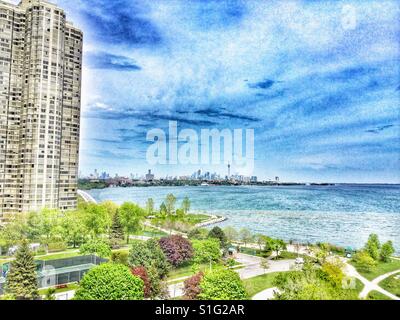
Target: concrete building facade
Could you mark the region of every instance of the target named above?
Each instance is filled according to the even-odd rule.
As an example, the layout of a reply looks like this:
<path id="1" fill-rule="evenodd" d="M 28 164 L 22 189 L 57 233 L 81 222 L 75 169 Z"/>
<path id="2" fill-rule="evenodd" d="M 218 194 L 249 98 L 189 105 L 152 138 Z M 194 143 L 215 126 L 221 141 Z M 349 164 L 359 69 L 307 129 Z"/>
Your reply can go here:
<path id="1" fill-rule="evenodd" d="M 6 221 L 8 215 L 20 212 L 34 211 L 45 207 L 66 210 L 75 208 L 77 203 L 77 189 L 79 149 L 82 55 L 83 33 L 67 21 L 64 11 L 55 5 L 43 0 L 22 0 L 17 6 L 0 0 L 0 221 Z"/>

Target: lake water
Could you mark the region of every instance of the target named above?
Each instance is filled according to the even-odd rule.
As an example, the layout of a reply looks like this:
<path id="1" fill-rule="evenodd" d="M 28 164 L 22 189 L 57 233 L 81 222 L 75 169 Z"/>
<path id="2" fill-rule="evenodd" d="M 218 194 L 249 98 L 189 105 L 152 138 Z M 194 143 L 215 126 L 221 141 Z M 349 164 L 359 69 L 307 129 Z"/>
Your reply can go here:
<path id="1" fill-rule="evenodd" d="M 235 187 L 218 186 L 200 187 L 159 187 L 137 188 L 112 188 L 88 191 L 97 201 L 112 200 L 119 204 L 125 201 L 132 201 L 144 206 L 148 198 L 152 197 L 158 207 L 168 193 L 172 193 L 181 201 L 185 196 L 189 197 L 192 203 L 192 211 L 213 213 L 227 217 L 229 219 L 219 225 L 224 226 L 230 225 L 239 228 L 247 228 L 253 232 L 281 238 L 285 240 L 292 240 L 304 242 L 329 242 L 334 244 L 356 248 L 362 247 L 370 233 L 377 233 L 382 241 L 390 240 L 394 241 L 396 251 L 400 253 L 400 185 L 339 185 L 335 186 L 312 186 L 274 187 L 245 186 Z"/>

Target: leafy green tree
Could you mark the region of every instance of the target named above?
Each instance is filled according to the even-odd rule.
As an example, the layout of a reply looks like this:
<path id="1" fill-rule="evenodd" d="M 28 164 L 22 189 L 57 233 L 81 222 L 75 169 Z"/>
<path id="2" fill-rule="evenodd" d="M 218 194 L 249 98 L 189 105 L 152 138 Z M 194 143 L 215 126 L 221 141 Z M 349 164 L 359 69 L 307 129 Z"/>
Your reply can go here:
<path id="1" fill-rule="evenodd" d="M 109 238 L 110 244 L 113 249 L 119 248 L 120 247 L 120 243 L 124 240 L 124 232 L 122 224 L 120 220 L 120 217 L 118 209 L 114 214 L 114 215 L 112 219 L 112 224 L 110 229 Z"/>
<path id="2" fill-rule="evenodd" d="M 38 298 L 38 292 L 37 279 L 36 266 L 33 255 L 26 240 L 24 240 L 17 251 L 15 260 L 11 261 L 11 267 L 6 279 L 6 293 L 13 295 L 16 299 L 23 300 L 32 300 Z"/>
<path id="3" fill-rule="evenodd" d="M 110 247 L 109 244 L 102 240 L 98 239 L 91 239 L 91 240 L 81 246 L 79 250 L 81 254 L 92 255 L 97 255 L 97 256 L 105 258 L 110 257 L 112 252 Z"/>
<path id="4" fill-rule="evenodd" d="M 264 274 L 266 273 L 266 269 L 267 271 L 270 267 L 270 264 L 268 260 L 266 259 L 262 259 L 260 263 L 261 268 L 264 270 Z"/>
<path id="5" fill-rule="evenodd" d="M 279 239 L 275 239 L 267 237 L 266 239 L 265 250 L 267 252 L 275 252 L 276 256 L 275 255 L 276 259 L 280 256 L 281 251 L 286 250 L 286 244 L 283 240 Z"/>
<path id="6" fill-rule="evenodd" d="M 228 241 L 226 236 L 224 232 L 220 227 L 217 226 L 210 230 L 208 237 L 218 239 L 220 243 L 220 245 L 222 249 L 226 249 L 228 245 Z"/>
<path id="7" fill-rule="evenodd" d="M 168 194 L 165 201 L 166 210 L 168 215 L 173 215 L 175 212 L 175 207 L 177 199 L 176 198 L 173 194 Z"/>
<path id="8" fill-rule="evenodd" d="M 189 210 L 190 212 L 191 203 L 188 197 L 185 197 L 182 202 L 181 209 L 183 210 L 184 214 L 188 214 Z"/>
<path id="9" fill-rule="evenodd" d="M 370 256 L 368 252 L 364 251 L 359 251 L 361 252 L 357 252 L 353 257 L 353 261 L 356 263 L 357 269 L 358 269 L 363 272 L 368 272 L 366 273 L 372 272 L 375 268 L 377 264 L 377 262 Z"/>
<path id="10" fill-rule="evenodd" d="M 4 247 L 8 247 L 14 245 L 18 243 L 23 239 L 29 236 L 27 233 L 27 214 L 17 213 L 19 214 L 12 215 L 9 222 L 1 227 L 0 228 L 0 241 Z"/>
<path id="11" fill-rule="evenodd" d="M 379 260 L 380 242 L 377 234 L 371 234 L 369 237 L 367 242 L 365 246 L 365 250 L 375 261 Z"/>
<path id="12" fill-rule="evenodd" d="M 84 221 L 85 213 L 79 209 L 74 211 L 70 211 L 65 213 L 61 219 L 60 223 L 62 227 L 62 238 L 71 245 L 75 248 L 80 245 L 85 241 L 87 230 Z"/>
<path id="13" fill-rule="evenodd" d="M 101 208 L 102 207 L 107 211 L 108 215 L 108 218 L 111 222 L 113 218 L 118 209 L 118 205 L 112 201 L 105 201 L 100 204 Z"/>
<path id="14" fill-rule="evenodd" d="M 226 236 L 228 241 L 231 242 L 237 241 L 239 239 L 239 235 L 236 229 L 230 226 L 227 227 L 223 229 L 223 230 Z"/>
<path id="15" fill-rule="evenodd" d="M 388 241 L 382 245 L 380 252 L 380 260 L 384 262 L 390 262 L 390 258 L 394 253 L 395 252 L 392 241 Z"/>
<path id="16" fill-rule="evenodd" d="M 194 257 L 193 259 L 195 263 L 199 264 L 208 262 L 212 261 L 217 262 L 221 259 L 222 255 L 221 256 L 220 242 L 214 238 L 203 240 L 192 240 L 193 250 L 194 248 Z"/>
<path id="17" fill-rule="evenodd" d="M 201 300 L 244 300 L 248 298 L 248 297 L 243 284 L 238 274 L 232 270 L 224 269 L 216 269 L 206 273 L 203 277 L 200 282 L 200 292 L 197 297 Z"/>
<path id="18" fill-rule="evenodd" d="M 74 298 L 76 300 L 144 300 L 144 282 L 138 277 L 133 275 L 128 267 L 117 264 L 107 263 L 95 267 L 85 274 L 79 285 Z"/>
<path id="19" fill-rule="evenodd" d="M 125 203 L 121 205 L 119 211 L 121 222 L 124 227 L 127 238 L 127 244 L 129 241 L 130 235 L 140 230 L 141 226 L 141 222 L 144 218 L 145 214 L 144 210 L 137 205 L 133 203 L 129 202 L 125 202 Z"/>
<path id="20" fill-rule="evenodd" d="M 199 240 L 203 240 L 207 238 L 209 233 L 207 229 L 199 228 L 195 228 L 191 230 L 190 231 L 188 234 L 188 238 L 193 240 L 194 239 Z"/>
<path id="21" fill-rule="evenodd" d="M 152 215 L 154 212 L 154 202 L 153 198 L 149 198 L 146 203 L 146 212 L 148 216 Z"/>
<path id="22" fill-rule="evenodd" d="M 92 203 L 86 204 L 84 219 L 84 223 L 89 232 L 93 237 L 97 237 L 100 235 L 105 233 L 111 223 L 108 212 L 105 207 Z"/>
<path id="23" fill-rule="evenodd" d="M 166 204 L 163 201 L 160 206 L 159 215 L 162 217 L 166 217 L 168 213 L 167 210 Z"/>
<path id="24" fill-rule="evenodd" d="M 244 245 L 245 247 L 252 239 L 252 235 L 250 231 L 246 228 L 242 228 L 239 233 L 239 236 L 241 241 Z"/>
<path id="25" fill-rule="evenodd" d="M 151 239 L 145 242 L 139 241 L 135 241 L 131 244 L 131 248 L 129 252 L 129 256 L 128 261 L 130 267 L 136 267 L 141 266 L 145 267 L 148 272 L 150 277 L 150 271 L 153 266 L 157 271 L 157 276 L 162 279 L 167 276 L 170 266 L 164 253 L 160 247 L 157 240 Z"/>
<path id="26" fill-rule="evenodd" d="M 338 287 L 342 286 L 342 282 L 345 276 L 344 272 L 343 270 L 345 266 L 343 262 L 338 258 L 334 259 L 330 259 L 329 261 L 324 262 L 321 266 L 321 270 L 323 274 L 321 275 L 324 280 L 330 281 L 333 285 Z"/>
<path id="27" fill-rule="evenodd" d="M 258 246 L 259 246 L 259 250 L 261 251 L 265 245 L 265 244 L 267 237 L 261 234 L 258 234 L 254 236 L 254 239 Z"/>

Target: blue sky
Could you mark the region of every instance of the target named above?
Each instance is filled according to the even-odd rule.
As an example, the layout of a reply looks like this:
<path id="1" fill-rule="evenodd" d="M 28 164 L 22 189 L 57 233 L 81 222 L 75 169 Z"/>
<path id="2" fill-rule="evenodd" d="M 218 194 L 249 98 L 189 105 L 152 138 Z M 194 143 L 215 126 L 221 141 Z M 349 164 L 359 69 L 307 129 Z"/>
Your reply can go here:
<path id="1" fill-rule="evenodd" d="M 255 174 L 262 178 L 280 176 L 283 181 L 370 182 L 400 182 L 400 63 L 400 1 L 332 1 L 148 0 L 56 0 L 66 10 L 68 15 L 85 33 L 85 60 L 82 115 L 81 171 L 86 174 L 96 169 L 114 174 L 143 173 L 152 167 L 156 175 L 192 173 L 197 167 L 160 166 L 150 167 L 146 162 L 146 132 L 152 128 L 167 128 L 169 119 L 178 121 L 181 128 L 255 128 Z M 207 170 L 225 172 L 224 168 L 201 167 Z"/>

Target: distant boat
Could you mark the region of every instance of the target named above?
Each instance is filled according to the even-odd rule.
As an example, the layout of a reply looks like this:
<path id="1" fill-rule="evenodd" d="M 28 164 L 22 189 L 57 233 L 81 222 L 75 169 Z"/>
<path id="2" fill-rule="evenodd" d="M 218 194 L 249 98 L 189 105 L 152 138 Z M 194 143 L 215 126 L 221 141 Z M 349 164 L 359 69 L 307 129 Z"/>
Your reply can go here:
<path id="1" fill-rule="evenodd" d="M 209 186 L 209 184 L 205 182 L 204 182 L 200 185 L 203 186 Z"/>

